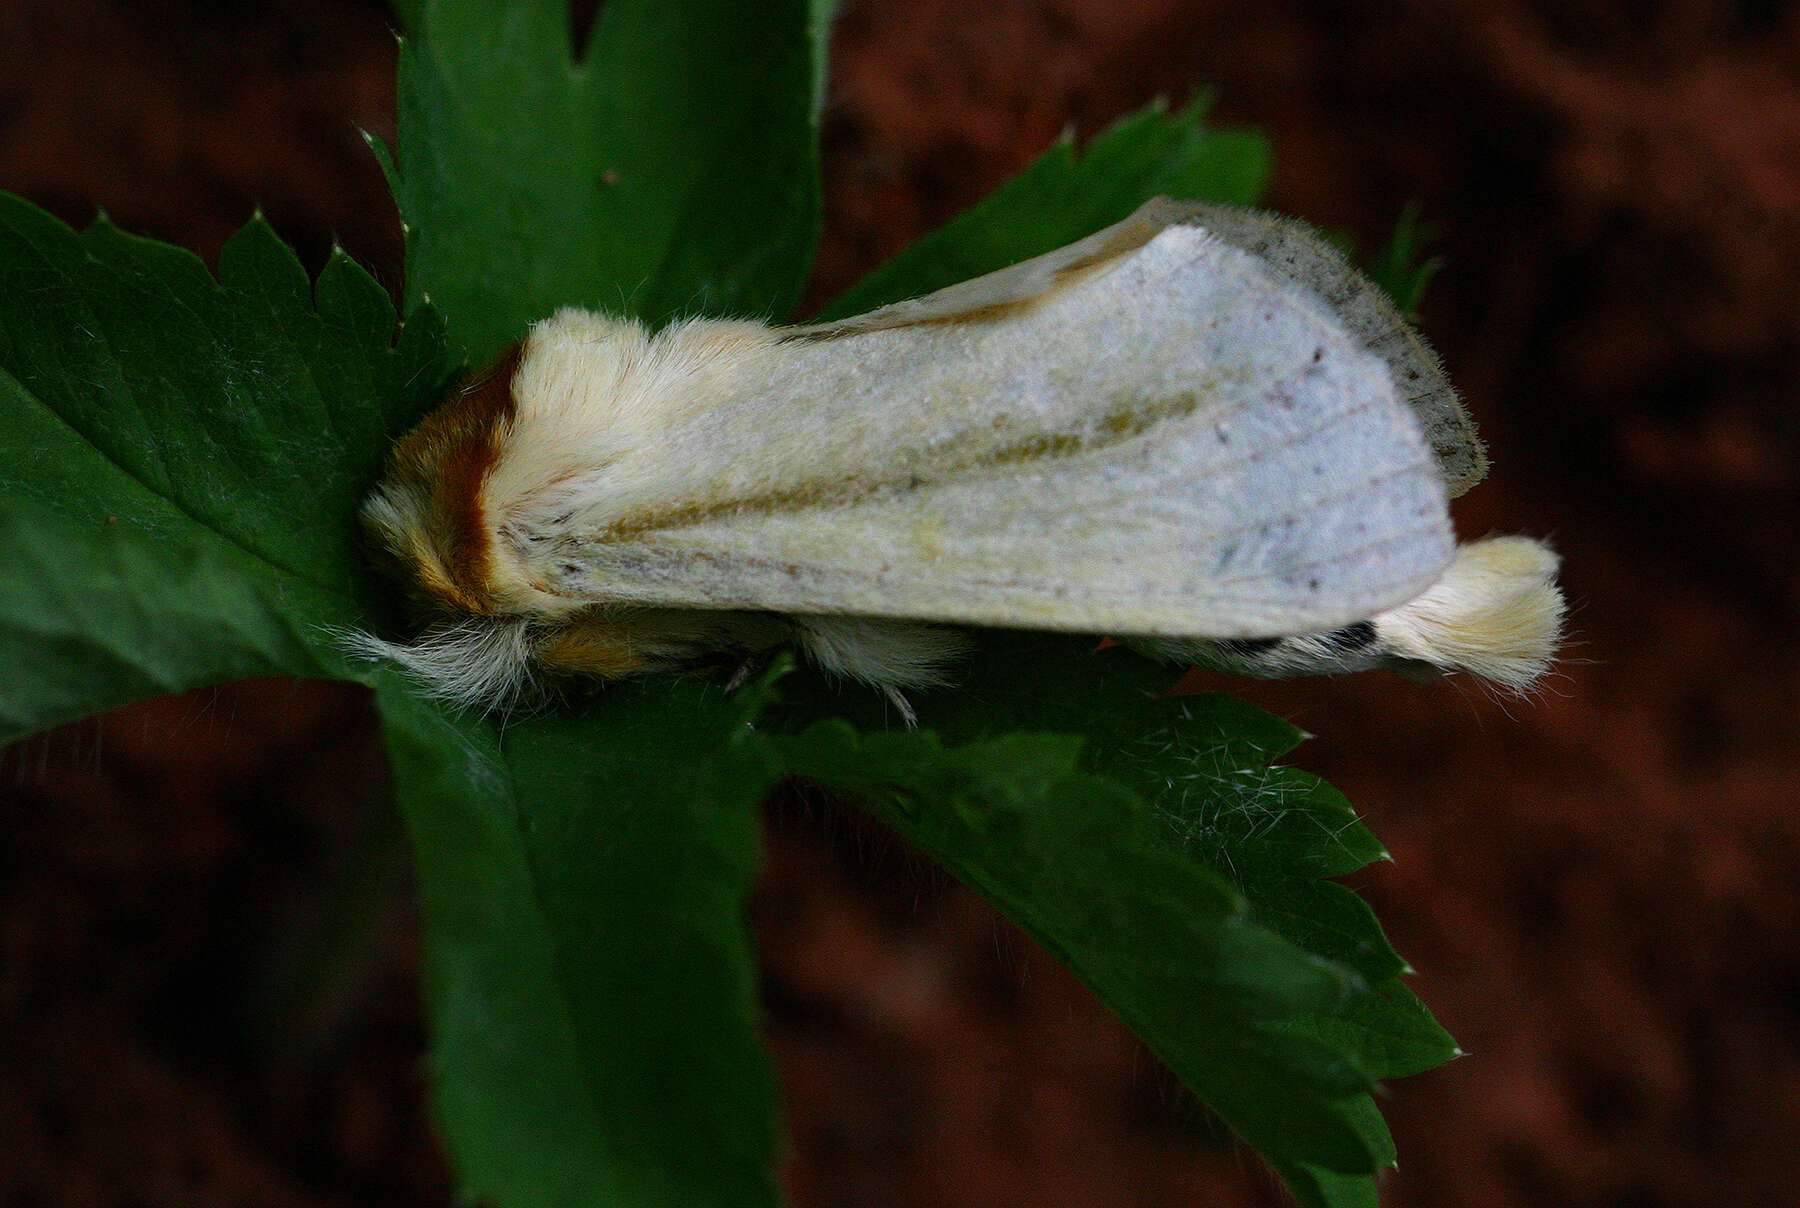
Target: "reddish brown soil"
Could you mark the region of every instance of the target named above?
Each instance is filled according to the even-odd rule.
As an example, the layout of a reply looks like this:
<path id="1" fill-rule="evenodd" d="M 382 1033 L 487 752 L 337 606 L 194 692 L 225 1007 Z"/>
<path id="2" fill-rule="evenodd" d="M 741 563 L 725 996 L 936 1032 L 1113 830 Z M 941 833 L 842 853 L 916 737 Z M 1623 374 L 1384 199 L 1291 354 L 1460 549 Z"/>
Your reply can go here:
<path id="1" fill-rule="evenodd" d="M 1321 735 L 1298 758 L 1348 791 L 1396 857 L 1356 877 L 1419 972 L 1415 984 L 1471 1056 L 1393 1087 L 1385 1103 L 1404 1155 L 1384 1202 L 1420 1206 L 1776 1204 L 1800 1187 L 1800 782 L 1796 453 L 1800 450 L 1800 17 L 1765 2 L 1314 4 L 1293 0 L 847 0 L 827 128 L 830 228 L 818 275 L 821 297 L 991 189 L 1068 124 L 1085 136 L 1150 98 L 1215 85 L 1223 118 L 1264 126 L 1279 148 L 1273 203 L 1375 242 L 1409 199 L 1443 228 L 1446 262 L 1423 319 L 1490 438 L 1498 469 L 1460 509 L 1463 527 L 1553 534 L 1577 608 L 1573 656 L 1544 700 L 1503 708 L 1474 691 L 1380 680 L 1234 687 Z M 421 1113 L 414 924 L 399 906 L 345 1021 L 278 1061 L 256 1055 L 237 1023 L 277 936 L 305 906 L 382 779 L 366 706 L 355 689 L 283 681 L 151 703 L 24 744 L 0 763 L 0 1206 L 450 1203 L 450 1184 Z M 794 1142 L 786 1179 L 798 1205 L 1242 1205 L 1280 1202 L 1269 1177 L 1197 1119 L 1168 1078 L 1073 980 L 979 902 L 846 812 L 778 806 L 757 917 Z M 393 211 L 355 128 L 391 133 L 391 40 L 373 4 L 12 2 L 0 8 L 0 184 L 82 222 L 101 204 L 123 225 L 211 253 L 258 203 L 316 267 L 334 235 L 394 283 L 399 275 Z"/>

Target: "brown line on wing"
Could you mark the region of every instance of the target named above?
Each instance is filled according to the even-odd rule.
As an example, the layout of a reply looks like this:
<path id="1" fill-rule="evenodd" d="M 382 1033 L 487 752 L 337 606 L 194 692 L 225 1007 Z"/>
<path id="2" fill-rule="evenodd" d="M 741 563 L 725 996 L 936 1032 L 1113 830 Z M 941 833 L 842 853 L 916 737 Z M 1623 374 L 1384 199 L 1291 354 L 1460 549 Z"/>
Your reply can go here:
<path id="1" fill-rule="evenodd" d="M 1066 263 L 1035 266 L 1070 251 L 1072 244 L 913 299 L 903 300 L 865 314 L 817 326 L 803 326 L 784 333 L 782 342 L 819 342 L 879 331 L 915 326 L 996 321 L 1038 305 L 1126 255 L 1145 246 L 1170 223 L 1135 215 L 1095 234 L 1106 234 L 1106 239 L 1096 247 L 1069 258 Z M 983 282 L 1012 273 L 1018 280 L 1007 284 L 1012 293 L 979 304 L 955 305 L 938 295 L 975 294 Z M 946 309 L 933 309 L 933 300 Z"/>
<path id="2" fill-rule="evenodd" d="M 1035 433 L 971 457 L 922 459 L 901 468 L 899 473 L 875 479 L 853 476 L 760 494 L 669 508 L 618 521 L 584 538 L 600 542 L 627 540 L 648 531 L 691 526 L 729 515 L 786 511 L 829 505 L 842 506 L 890 491 L 919 489 L 954 477 L 1038 461 L 1053 461 L 1100 452 L 1140 437 L 1162 424 L 1189 418 L 1203 405 L 1196 392 L 1188 391 L 1167 399 L 1114 409 L 1097 416 L 1085 430 Z M 942 443 L 952 448 L 961 442 L 953 438 Z"/>

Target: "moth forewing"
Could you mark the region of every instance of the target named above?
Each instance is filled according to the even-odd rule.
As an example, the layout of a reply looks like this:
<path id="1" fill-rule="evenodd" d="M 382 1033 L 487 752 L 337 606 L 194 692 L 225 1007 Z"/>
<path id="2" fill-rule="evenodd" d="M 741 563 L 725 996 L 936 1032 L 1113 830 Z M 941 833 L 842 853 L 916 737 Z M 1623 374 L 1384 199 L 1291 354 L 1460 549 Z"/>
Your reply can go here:
<path id="1" fill-rule="evenodd" d="M 532 436 L 530 456 L 503 448 L 493 482 L 537 484 L 489 495 L 502 575 L 558 600 L 864 616 L 1070 630 L 1236 637 L 1328 628 L 1374 613 L 1424 589 L 1450 559 L 1452 543 L 1443 489 L 1412 415 L 1396 396 L 1386 369 L 1317 301 L 1273 278 L 1253 258 L 1190 227 L 1174 227 L 1129 252 L 1066 276 L 1027 304 L 902 325 L 786 333 L 698 321 L 648 336 L 633 325 L 565 311 L 532 332 L 520 369 L 519 431 L 529 428 L 545 383 L 559 386 L 541 407 L 556 434 Z"/>

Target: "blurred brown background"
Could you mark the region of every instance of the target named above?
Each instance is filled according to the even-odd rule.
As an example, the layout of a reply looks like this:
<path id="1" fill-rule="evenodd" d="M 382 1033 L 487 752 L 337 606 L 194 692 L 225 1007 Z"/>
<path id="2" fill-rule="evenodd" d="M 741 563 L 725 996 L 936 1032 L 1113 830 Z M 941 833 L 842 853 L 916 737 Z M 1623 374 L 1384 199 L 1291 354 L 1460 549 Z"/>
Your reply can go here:
<path id="1" fill-rule="evenodd" d="M 1409 200 L 1441 227 L 1445 262 L 1422 319 L 1483 426 L 1498 468 L 1459 508 L 1464 534 L 1516 529 L 1556 539 L 1576 609 L 1570 657 L 1543 700 L 1503 706 L 1468 688 L 1380 679 L 1230 687 L 1320 734 L 1296 758 L 1346 790 L 1396 857 L 1355 877 L 1416 969 L 1415 986 L 1471 1056 L 1393 1086 L 1384 1103 L 1402 1149 L 1386 1205 L 1776 1205 L 1800 1187 L 1800 787 L 1796 453 L 1800 448 L 1800 14 L 1771 0 L 1305 3 L 1300 0 L 845 0 L 826 124 L 829 224 L 816 290 L 823 297 L 1003 181 L 1068 125 L 1085 137 L 1153 97 L 1215 86 L 1221 118 L 1267 129 L 1278 151 L 1272 205 L 1379 244 Z M 306 905 L 382 780 L 367 707 L 355 689 L 282 681 L 151 703 L 23 744 L 0 765 L 0 1206 L 449 1203 L 452 1189 L 422 1115 L 414 921 L 397 905 L 346 1021 L 299 1061 L 252 1059 L 236 1022 L 277 935 Z M 798 1205 L 1266 1205 L 1281 1196 L 1070 977 L 973 897 L 844 810 L 793 800 L 775 807 L 756 915 L 795 1151 L 785 1177 Z M 0 183 L 81 224 L 101 205 L 122 225 L 212 254 L 257 203 L 316 269 L 335 238 L 397 285 L 397 219 L 356 128 L 392 135 L 392 36 L 378 3 L 7 1 L 0 4 Z"/>

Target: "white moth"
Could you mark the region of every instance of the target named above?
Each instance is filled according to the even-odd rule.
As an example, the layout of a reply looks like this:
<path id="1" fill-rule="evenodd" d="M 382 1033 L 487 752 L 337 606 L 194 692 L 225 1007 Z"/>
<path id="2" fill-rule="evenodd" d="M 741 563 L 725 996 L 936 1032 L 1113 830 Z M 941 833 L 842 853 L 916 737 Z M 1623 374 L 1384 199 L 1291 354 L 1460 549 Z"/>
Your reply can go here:
<path id="1" fill-rule="evenodd" d="M 943 624 L 1107 633 L 1149 653 L 1265 676 L 1381 667 L 1478 674 L 1514 690 L 1528 687 L 1554 655 L 1563 611 L 1550 550 L 1520 537 L 1455 545 L 1446 504 L 1486 470 L 1472 427 L 1431 354 L 1382 293 L 1304 226 L 1255 212 L 1159 199 L 1080 242 L 989 275 L 843 322 L 786 329 L 745 321 L 689 320 L 653 333 L 638 323 L 567 308 L 544 322 L 401 441 L 364 517 L 438 620 L 410 645 L 357 637 L 360 653 L 393 659 L 436 694 L 463 705 L 504 706 L 546 668 L 611 678 L 676 669 L 793 642 L 813 664 L 890 693 L 940 683 L 967 640 Z"/>

